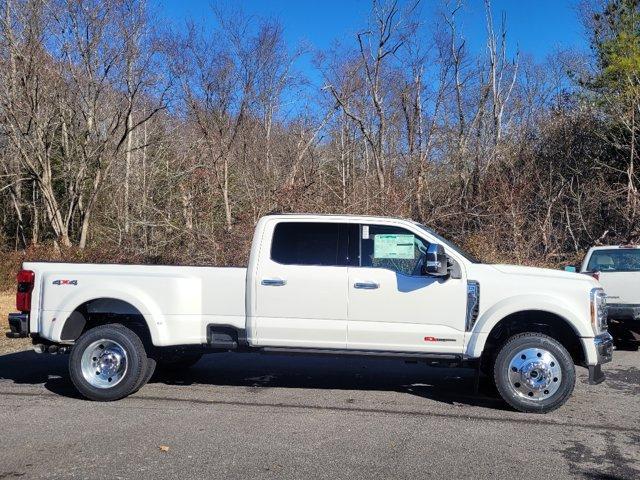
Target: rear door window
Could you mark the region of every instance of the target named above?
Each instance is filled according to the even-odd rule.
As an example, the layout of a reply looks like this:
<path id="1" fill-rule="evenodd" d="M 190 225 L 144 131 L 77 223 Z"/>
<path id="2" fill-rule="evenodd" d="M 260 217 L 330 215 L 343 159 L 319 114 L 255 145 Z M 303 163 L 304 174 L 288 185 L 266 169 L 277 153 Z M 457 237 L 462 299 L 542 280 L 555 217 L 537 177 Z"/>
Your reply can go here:
<path id="1" fill-rule="evenodd" d="M 297 222 L 281 222 L 276 225 L 272 239 L 271 258 L 276 262 L 287 265 L 345 266 L 358 259 L 350 258 L 350 252 L 353 252 L 353 248 L 349 249 L 349 232 L 358 226 L 356 225 L 333 223 Z"/>

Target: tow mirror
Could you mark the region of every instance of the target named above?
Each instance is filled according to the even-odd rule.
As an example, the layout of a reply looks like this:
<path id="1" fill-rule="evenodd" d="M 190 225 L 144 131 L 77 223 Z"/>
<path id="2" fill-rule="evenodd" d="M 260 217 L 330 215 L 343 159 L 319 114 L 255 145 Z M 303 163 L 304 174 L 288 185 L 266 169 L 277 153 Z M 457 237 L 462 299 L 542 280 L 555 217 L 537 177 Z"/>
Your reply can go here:
<path id="1" fill-rule="evenodd" d="M 448 275 L 449 273 L 448 257 L 446 256 L 444 248 L 439 244 L 433 243 L 428 246 L 425 257 L 425 261 L 422 268 L 422 274 L 437 277 L 443 277 Z"/>
<path id="2" fill-rule="evenodd" d="M 569 272 L 576 273 L 577 271 L 576 267 L 572 265 L 568 265 L 564 267 L 564 271 Z"/>

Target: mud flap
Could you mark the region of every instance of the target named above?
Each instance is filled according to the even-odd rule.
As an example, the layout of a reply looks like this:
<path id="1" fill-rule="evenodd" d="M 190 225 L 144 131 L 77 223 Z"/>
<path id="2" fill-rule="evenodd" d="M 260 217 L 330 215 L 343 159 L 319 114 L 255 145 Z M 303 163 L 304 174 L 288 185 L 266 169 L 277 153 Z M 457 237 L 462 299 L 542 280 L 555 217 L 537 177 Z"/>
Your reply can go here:
<path id="1" fill-rule="evenodd" d="M 597 365 L 589 365 L 588 369 L 589 371 L 589 384 L 594 385 L 600 384 L 605 380 L 605 376 L 603 372 L 602 373 L 602 368 L 601 363 Z"/>

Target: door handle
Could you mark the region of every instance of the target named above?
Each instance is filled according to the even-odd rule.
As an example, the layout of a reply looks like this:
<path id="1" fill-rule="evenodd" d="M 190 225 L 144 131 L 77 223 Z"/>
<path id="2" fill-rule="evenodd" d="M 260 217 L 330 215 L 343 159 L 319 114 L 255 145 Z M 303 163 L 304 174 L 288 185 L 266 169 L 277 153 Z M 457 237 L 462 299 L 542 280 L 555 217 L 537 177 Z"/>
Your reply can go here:
<path id="1" fill-rule="evenodd" d="M 355 283 L 354 284 L 354 288 L 359 289 L 364 289 L 371 290 L 379 288 L 379 284 L 374 282 L 357 282 Z"/>
<path id="2" fill-rule="evenodd" d="M 267 278 L 261 280 L 261 285 L 266 286 L 282 286 L 286 285 L 286 280 L 274 278 Z"/>

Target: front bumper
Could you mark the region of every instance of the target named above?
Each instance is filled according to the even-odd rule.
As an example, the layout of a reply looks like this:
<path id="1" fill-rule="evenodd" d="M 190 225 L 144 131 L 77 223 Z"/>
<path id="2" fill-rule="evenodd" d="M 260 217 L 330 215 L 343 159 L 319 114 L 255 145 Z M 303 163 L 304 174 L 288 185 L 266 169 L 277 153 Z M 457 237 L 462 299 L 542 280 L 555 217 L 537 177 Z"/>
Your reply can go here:
<path id="1" fill-rule="evenodd" d="M 613 337 L 607 332 L 606 332 L 593 338 L 593 342 L 597 355 L 597 364 L 588 366 L 589 372 L 589 384 L 598 384 L 604 382 L 605 376 L 602 370 L 602 364 L 610 362 L 613 356 Z"/>
<path id="2" fill-rule="evenodd" d="M 8 338 L 24 338 L 29 336 L 29 313 L 10 313 L 8 316 L 8 320 L 10 331 L 5 333 Z"/>

